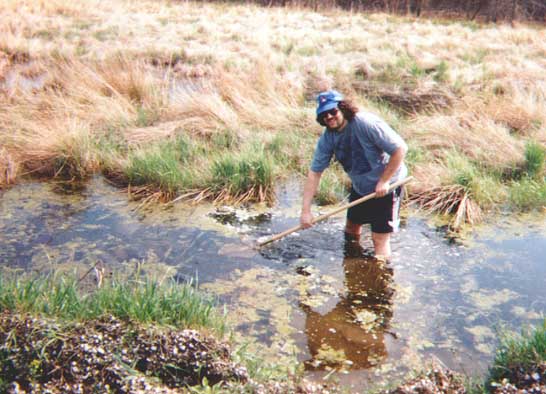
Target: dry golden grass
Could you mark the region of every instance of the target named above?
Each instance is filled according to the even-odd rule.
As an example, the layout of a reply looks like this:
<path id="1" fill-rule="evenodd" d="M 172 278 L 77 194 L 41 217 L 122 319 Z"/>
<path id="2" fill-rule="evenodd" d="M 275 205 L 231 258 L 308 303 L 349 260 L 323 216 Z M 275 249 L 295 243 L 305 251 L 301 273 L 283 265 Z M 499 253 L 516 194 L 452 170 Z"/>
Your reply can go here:
<path id="1" fill-rule="evenodd" d="M 9 153 L 5 148 L 0 148 L 0 189 L 4 185 L 8 185 L 14 183 L 18 171 L 17 166 L 13 159 Z"/>
<path id="2" fill-rule="evenodd" d="M 512 167 L 523 160 L 523 142 L 510 134 L 508 127 L 495 122 L 492 118 L 484 116 L 481 111 L 468 108 L 467 112 L 458 112 L 452 115 L 436 114 L 416 119 L 407 129 L 408 140 L 430 152 L 434 152 L 437 157 L 443 157 L 445 152 L 455 149 L 461 152 L 471 159 L 493 168 Z"/>
<path id="3" fill-rule="evenodd" d="M 10 183 L 20 175 L 72 153 L 84 173 L 95 171 L 103 160 L 92 142 L 109 133 L 122 143 L 139 146 L 182 132 L 201 137 L 229 131 L 243 141 L 250 135 L 266 131 L 263 138 L 279 132 L 319 132 L 314 122 L 313 98 L 319 91 L 334 87 L 356 97 L 372 111 L 384 110 L 355 92 L 352 83 L 357 77 L 395 90 L 410 87 L 413 92 L 441 90 L 451 92 L 455 98 L 451 110 L 417 112 L 396 124 L 411 146 L 425 151 L 436 160 L 441 171 L 447 151 L 454 149 L 489 168 L 501 171 L 522 164 L 526 140 L 534 139 L 546 145 L 546 28 L 521 25 L 482 25 L 326 10 L 320 13 L 296 8 L 263 8 L 253 5 L 140 0 L 86 1 L 0 0 L 0 93 L 5 104 L 0 109 L 0 129 L 10 132 L 0 135 L 2 163 L 11 162 Z M 448 175 L 429 177 L 430 163 L 417 163 L 415 169 L 417 183 L 432 191 L 450 184 Z M 108 157 L 109 162 L 123 164 L 123 157 Z M 7 182 L 4 174 L 0 184 Z"/>

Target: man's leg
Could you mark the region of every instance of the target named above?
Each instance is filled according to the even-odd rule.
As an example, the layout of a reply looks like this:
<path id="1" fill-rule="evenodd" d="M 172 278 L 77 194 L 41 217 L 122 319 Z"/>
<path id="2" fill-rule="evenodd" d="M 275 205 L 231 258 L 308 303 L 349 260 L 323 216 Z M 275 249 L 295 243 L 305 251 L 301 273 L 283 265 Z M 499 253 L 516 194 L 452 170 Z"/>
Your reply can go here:
<path id="1" fill-rule="evenodd" d="M 381 257 L 385 259 L 389 258 L 391 254 L 390 237 L 391 233 L 378 233 L 372 232 L 372 241 L 374 246 L 375 256 L 377 257 Z"/>
<path id="2" fill-rule="evenodd" d="M 347 217 L 346 222 L 345 233 L 354 236 L 355 238 L 359 238 L 362 232 L 362 224 L 354 223 L 349 219 Z"/>

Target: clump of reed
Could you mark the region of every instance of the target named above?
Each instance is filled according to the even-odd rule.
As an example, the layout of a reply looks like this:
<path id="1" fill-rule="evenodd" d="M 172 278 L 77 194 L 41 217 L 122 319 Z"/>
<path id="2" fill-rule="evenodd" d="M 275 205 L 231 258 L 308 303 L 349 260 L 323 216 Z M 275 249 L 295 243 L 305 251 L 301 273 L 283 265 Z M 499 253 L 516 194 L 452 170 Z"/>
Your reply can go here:
<path id="1" fill-rule="evenodd" d="M 471 224 L 475 224 L 481 221 L 483 216 L 480 206 L 472 199 L 468 190 L 462 185 L 453 184 L 440 186 L 430 189 L 425 192 L 420 192 L 412 194 L 411 199 L 415 203 L 423 210 L 430 213 L 451 216 L 450 225 L 452 229 L 457 230 L 466 223 Z"/>
<path id="2" fill-rule="evenodd" d="M 233 152 L 227 152 L 221 157 L 214 161 L 212 168 L 212 176 L 210 182 L 210 189 L 215 202 L 222 202 L 229 201 L 236 204 L 243 203 L 249 201 L 272 202 L 273 196 L 274 165 L 270 156 L 264 152 L 263 147 L 255 146 L 248 151 L 239 153 Z"/>
<path id="3" fill-rule="evenodd" d="M 162 199 L 171 200 L 181 191 L 193 188 L 196 184 L 196 180 L 195 169 L 192 172 L 191 165 L 193 164 L 189 159 L 190 154 L 189 141 L 182 136 L 172 140 L 163 140 L 146 147 L 139 147 L 129 152 L 127 160 L 127 164 L 122 168 L 127 182 L 130 186 L 143 187 L 139 191 L 133 189 L 133 193 L 141 193 L 147 189 L 156 191 L 161 194 Z"/>
<path id="4" fill-rule="evenodd" d="M 429 184 L 426 188 L 417 188 L 410 197 L 411 202 L 428 212 L 448 216 L 451 229 L 458 231 L 466 224 L 472 225 L 481 222 L 484 217 L 483 210 L 491 208 L 504 198 L 503 192 L 498 175 L 488 171 L 487 166 L 471 161 L 458 150 L 444 152 L 442 158 L 438 159 L 426 168 L 430 170 L 428 174 L 433 180 L 436 171 L 440 185 Z"/>

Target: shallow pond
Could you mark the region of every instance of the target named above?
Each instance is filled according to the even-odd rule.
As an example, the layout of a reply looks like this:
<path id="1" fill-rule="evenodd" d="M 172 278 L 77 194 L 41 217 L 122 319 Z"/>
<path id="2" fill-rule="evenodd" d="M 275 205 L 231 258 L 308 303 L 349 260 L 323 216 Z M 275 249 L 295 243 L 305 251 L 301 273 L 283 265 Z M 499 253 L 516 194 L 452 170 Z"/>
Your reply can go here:
<path id="1" fill-rule="evenodd" d="M 419 368 L 432 360 L 458 371 L 474 374 L 484 373 L 493 357 L 498 330 L 518 330 L 525 325 L 540 323 L 546 306 L 546 223 L 543 217 L 499 217 L 494 224 L 485 226 L 463 244 L 450 242 L 424 219 L 408 211 L 402 229 L 393 239 L 394 258 L 387 264 L 368 257 L 371 242 L 364 238 L 361 247 L 346 243 L 343 237 L 343 214 L 305 231 L 293 234 L 258 251 L 253 246 L 258 238 L 271 236 L 297 224 L 300 204 L 300 182 L 289 182 L 277 189 L 278 204 L 271 208 L 257 206 L 247 210 L 178 204 L 143 208 L 100 178 L 96 178 L 80 191 L 73 192 L 51 183 L 30 183 L 17 186 L 0 194 L 0 263 L 6 268 L 28 270 L 87 270 L 99 259 L 113 270 L 139 265 L 141 269 L 163 277 L 197 281 L 201 289 L 216 295 L 229 311 L 229 319 L 239 337 L 266 359 L 283 362 L 298 359 L 311 379 L 333 379 L 356 388 L 392 383 L 414 368 Z"/>

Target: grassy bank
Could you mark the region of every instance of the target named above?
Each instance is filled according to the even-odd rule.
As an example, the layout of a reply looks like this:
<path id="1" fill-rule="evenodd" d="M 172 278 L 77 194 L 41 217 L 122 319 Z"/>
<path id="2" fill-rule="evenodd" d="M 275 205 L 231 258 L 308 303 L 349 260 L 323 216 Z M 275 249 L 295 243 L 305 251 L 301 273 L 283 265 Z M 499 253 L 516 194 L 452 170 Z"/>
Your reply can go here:
<path id="1" fill-rule="evenodd" d="M 97 319 L 107 316 L 112 316 L 118 319 L 135 321 L 144 324 L 151 323 L 182 328 L 206 328 L 220 336 L 224 336 L 226 329 L 221 314 L 216 310 L 214 301 L 197 292 L 196 287 L 189 284 L 179 284 L 169 281 L 162 283 L 154 279 L 134 277 L 106 281 L 105 285 L 87 292 L 79 278 L 72 276 L 34 276 L 0 277 L 0 311 L 5 312 L 36 315 L 58 318 L 64 320 L 76 320 L 81 321 Z"/>
<path id="2" fill-rule="evenodd" d="M 196 392 L 256 392 L 257 388 L 273 385 L 283 392 L 306 392 L 316 386 L 290 374 L 288 367 L 267 364 L 245 351 L 244 347 L 232 348 L 220 305 L 190 284 L 180 284 L 170 281 L 160 281 L 144 275 L 120 278 L 110 277 L 102 279 L 98 287 L 88 276 L 78 277 L 71 274 L 44 276 L 3 274 L 0 279 L 0 392 L 7 392 L 16 386 L 21 390 L 39 392 L 95 392 Z"/>
<path id="3" fill-rule="evenodd" d="M 274 182 L 285 175 L 305 173 L 320 128 L 314 121 L 314 96 L 323 89 L 336 88 L 356 99 L 362 108 L 381 114 L 405 137 L 410 146 L 408 161 L 417 181 L 412 184 L 410 196 L 419 207 L 449 216 L 454 227 L 479 221 L 484 211 L 500 209 L 542 210 L 546 200 L 544 153 L 546 142 L 546 81 L 545 76 L 546 30 L 541 26 L 495 25 L 326 10 L 317 12 L 296 8 L 261 8 L 257 6 L 163 1 L 76 1 L 71 3 L 28 1 L 23 3 L 5 0 L 0 15 L 0 93 L 5 104 L 0 110 L 0 186 L 5 187 L 29 176 L 58 177 L 74 181 L 101 172 L 128 190 L 133 197 L 167 201 L 179 198 L 225 201 L 271 201 Z M 320 200 L 328 203 L 343 195 L 344 178 L 329 177 L 322 186 Z"/>
<path id="4" fill-rule="evenodd" d="M 297 369 L 264 363 L 241 347 L 235 350 L 225 341 L 227 330 L 217 304 L 190 285 L 146 278 L 117 280 L 111 277 L 104 280 L 100 286 L 70 275 L 44 276 L 17 276 L 3 274 L 0 283 L 0 391 L 7 391 L 15 383 L 20 389 L 38 392 L 76 392 L 84 386 L 87 390 L 136 393 L 145 390 L 157 392 L 228 393 L 252 392 L 279 393 L 328 393 L 347 392 L 343 387 L 326 387 L 303 380 Z M 433 368 L 387 393 L 414 392 L 421 390 L 443 390 L 447 392 L 490 393 L 513 392 L 517 389 L 544 390 L 546 350 L 546 321 L 542 325 L 524 330 L 520 335 L 504 332 L 487 376 L 470 378 L 444 370 Z"/>
<path id="5" fill-rule="evenodd" d="M 522 330 L 520 334 L 506 333 L 502 336 L 486 383 L 488 388 L 501 386 L 503 381 L 507 381 L 518 386 L 523 382 L 528 387 L 534 384 L 544 386 L 544 377 L 546 373 L 545 363 L 546 359 L 546 319 L 542 324 L 535 327 L 527 327 Z"/>

